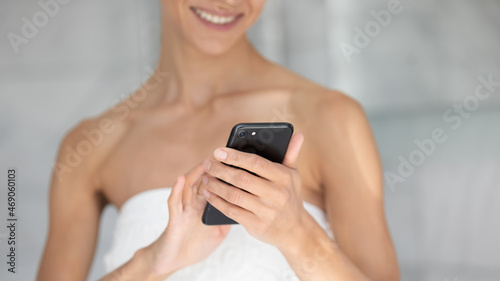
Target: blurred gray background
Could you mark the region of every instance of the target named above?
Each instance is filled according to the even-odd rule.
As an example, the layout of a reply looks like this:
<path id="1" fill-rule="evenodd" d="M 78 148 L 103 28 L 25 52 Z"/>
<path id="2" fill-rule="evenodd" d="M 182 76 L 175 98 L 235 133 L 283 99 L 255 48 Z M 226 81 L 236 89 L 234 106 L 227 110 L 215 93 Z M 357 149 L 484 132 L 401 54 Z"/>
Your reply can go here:
<path id="1" fill-rule="evenodd" d="M 386 173 L 400 176 L 401 182 L 386 181 L 386 212 L 400 262 L 403 280 L 456 281 L 500 280 L 500 86 L 491 87 L 491 97 L 480 100 L 474 96 L 480 75 L 500 82 L 500 1 L 492 0 L 401 1 L 398 13 L 392 15 L 389 23 L 377 30 L 372 13 L 388 9 L 389 0 L 362 1 L 352 0 L 269 0 L 262 17 L 250 33 L 250 38 L 265 56 L 323 85 L 344 91 L 361 102 L 367 111 L 377 139 Z M 9 33 L 21 34 L 24 16 L 31 21 L 42 10 L 37 1 L 17 0 L 1 0 L 0 5 L 0 183 L 5 187 L 7 167 L 17 167 L 19 180 L 18 198 L 18 271 L 14 276 L 6 273 L 5 252 L 6 188 L 0 190 L 0 280 L 34 280 L 46 234 L 49 179 L 57 148 L 64 134 L 82 118 L 94 116 L 134 91 L 157 62 L 159 42 L 159 16 L 157 0 L 70 0 L 27 41 L 16 48 L 9 40 Z M 103 254 L 108 250 L 117 210 L 109 206 L 103 215 L 97 252 L 89 280 L 95 280 L 103 275 Z M 365 30 L 367 24 L 371 31 L 370 44 L 359 49 L 347 59 L 340 47 L 348 44 L 355 46 L 356 27 Z M 441 128 L 448 138 L 427 155 L 414 143 L 432 137 L 433 130 Z M 413 161 L 414 172 L 410 175 L 397 172 L 402 161 Z M 462 115 L 452 110 L 463 104 Z"/>

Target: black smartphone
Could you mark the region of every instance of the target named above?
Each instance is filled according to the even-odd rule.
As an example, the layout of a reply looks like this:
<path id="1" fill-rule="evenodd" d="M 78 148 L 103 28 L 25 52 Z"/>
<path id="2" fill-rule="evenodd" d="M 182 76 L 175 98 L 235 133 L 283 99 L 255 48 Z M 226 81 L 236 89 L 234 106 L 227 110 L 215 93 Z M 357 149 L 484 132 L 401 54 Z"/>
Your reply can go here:
<path id="1" fill-rule="evenodd" d="M 270 123 L 240 123 L 234 126 L 230 134 L 226 147 L 232 148 L 244 152 L 256 154 L 274 162 L 282 163 L 290 140 L 294 130 L 293 125 L 286 122 Z M 223 214 L 209 203 L 207 203 L 202 218 L 202 222 L 207 225 L 239 224 Z"/>

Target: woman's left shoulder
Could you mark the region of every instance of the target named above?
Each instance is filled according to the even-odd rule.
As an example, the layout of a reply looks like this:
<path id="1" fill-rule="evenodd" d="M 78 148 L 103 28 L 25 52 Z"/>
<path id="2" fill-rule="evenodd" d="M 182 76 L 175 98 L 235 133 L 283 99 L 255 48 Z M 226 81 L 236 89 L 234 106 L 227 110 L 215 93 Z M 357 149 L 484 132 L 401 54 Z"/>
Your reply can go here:
<path id="1" fill-rule="evenodd" d="M 327 88 L 293 72 L 281 67 L 277 67 L 276 75 L 270 75 L 274 81 L 285 81 L 286 84 L 285 91 L 276 91 L 283 94 L 289 99 L 287 103 L 291 108 L 292 114 L 299 123 L 303 123 L 308 127 L 326 126 L 329 127 L 346 128 L 355 124 L 364 125 L 367 121 L 364 109 L 358 101 L 347 94 L 337 90 Z"/>
<path id="2" fill-rule="evenodd" d="M 310 125 L 326 127 L 334 127 L 338 129 L 342 128 L 346 129 L 354 125 L 366 122 L 366 114 L 361 104 L 355 99 L 340 91 L 327 88 L 313 84 L 306 85 L 308 86 L 297 88 L 294 92 L 292 102 L 297 111 L 300 115 L 305 116 Z"/>
<path id="3" fill-rule="evenodd" d="M 363 172 L 375 183 L 380 183 L 381 167 L 375 140 L 369 121 L 361 104 L 353 98 L 342 92 L 328 89 L 318 89 L 310 91 L 298 91 L 296 98 L 302 100 L 303 104 L 308 104 L 309 110 L 302 112 L 305 126 L 301 127 L 305 137 L 305 142 L 309 142 L 310 152 L 316 161 L 315 168 L 321 183 L 330 182 L 330 187 L 335 186 L 345 187 L 352 183 L 350 175 L 353 175 L 352 168 Z M 380 186 L 368 184 L 375 194 L 380 194 Z"/>

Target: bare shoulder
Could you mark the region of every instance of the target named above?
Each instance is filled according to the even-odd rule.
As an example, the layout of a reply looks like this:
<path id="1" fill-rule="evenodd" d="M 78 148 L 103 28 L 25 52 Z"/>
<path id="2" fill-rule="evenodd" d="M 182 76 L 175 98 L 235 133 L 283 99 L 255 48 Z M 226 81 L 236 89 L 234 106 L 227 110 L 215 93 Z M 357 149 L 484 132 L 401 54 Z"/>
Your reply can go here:
<path id="1" fill-rule="evenodd" d="M 333 129 L 343 131 L 347 130 L 355 126 L 361 125 L 367 121 L 364 109 L 358 101 L 342 92 L 325 88 L 310 82 L 304 87 L 300 87 L 293 93 L 292 104 L 294 111 L 298 113 L 300 117 L 310 128 L 315 129 L 319 126 Z"/>
<path id="2" fill-rule="evenodd" d="M 275 75 L 271 76 L 276 81 L 282 81 L 287 84 L 285 87 L 291 95 L 290 103 L 294 111 L 299 115 L 299 119 L 309 124 L 313 122 L 317 124 L 327 123 L 333 126 L 341 126 L 352 125 L 352 122 L 361 121 L 365 118 L 364 110 L 358 101 L 344 93 L 340 91 L 329 89 L 318 84 L 310 80 L 280 66 L 275 66 Z"/>
<path id="3" fill-rule="evenodd" d="M 361 104 L 356 100 L 341 92 L 332 90 L 323 90 L 312 95 L 311 100 L 312 106 L 315 110 L 309 114 L 311 122 L 310 130 L 306 131 L 312 136 L 317 148 L 323 152 L 323 155 L 345 155 L 345 157 L 363 157 L 358 153 L 363 153 L 372 155 L 376 152 L 375 143 L 369 121 Z"/>
<path id="4" fill-rule="evenodd" d="M 98 116 L 84 119 L 70 129 L 61 142 L 56 162 L 54 168 L 54 173 L 53 177 L 60 182 L 65 181 L 91 181 L 92 186 L 99 186 L 96 170 L 99 168 L 100 164 L 114 144 L 118 142 L 123 133 L 126 129 L 126 122 L 119 117 L 121 116 L 110 109 Z"/>
<path id="5" fill-rule="evenodd" d="M 365 113 L 363 108 L 359 102 L 353 98 L 339 91 L 333 90 L 325 89 L 322 91 L 318 91 L 315 96 L 314 101 L 316 110 L 314 114 L 312 115 L 316 122 L 325 126 L 337 129 L 344 133 L 348 130 L 353 129 L 362 125 L 367 121 Z"/>
<path id="6" fill-rule="evenodd" d="M 371 145 L 372 139 L 370 126 L 364 110 L 360 103 L 351 97 L 339 91 L 327 89 L 319 86 L 315 88 L 307 88 L 298 90 L 294 97 L 295 111 L 299 117 L 301 123 L 304 124 L 303 129 L 306 136 L 316 149 L 323 151 L 327 150 L 331 151 L 338 147 L 347 147 L 352 144 L 356 143 L 365 145 Z"/>
<path id="7" fill-rule="evenodd" d="M 84 280 L 87 276 L 95 249 L 101 212 L 108 202 L 100 189 L 99 179 L 96 175 L 103 158 L 111 145 L 116 141 L 120 126 L 116 119 L 112 118 L 107 112 L 100 116 L 83 120 L 71 129 L 65 136 L 61 142 L 57 159 L 53 171 L 52 180 L 49 193 L 49 209 L 50 221 L 48 236 L 38 275 L 38 280 Z"/>
<path id="8" fill-rule="evenodd" d="M 294 112 L 297 112 L 305 138 L 311 148 L 311 153 L 315 155 L 316 163 L 324 186 L 341 186 L 352 185 L 351 180 L 347 180 L 346 175 L 353 174 L 352 168 L 362 172 L 367 179 L 371 179 L 370 183 L 362 184 L 378 196 L 381 194 L 381 169 L 378 152 L 369 121 L 362 106 L 358 101 L 342 92 L 325 88 L 308 82 L 307 86 L 298 88 L 293 96 Z M 344 178 L 347 182 L 339 182 Z"/>
<path id="9" fill-rule="evenodd" d="M 331 145 L 333 141 L 338 142 L 347 141 L 362 134 L 368 135 L 371 133 L 366 115 L 364 109 L 358 101 L 343 92 L 326 88 L 295 73 L 277 65 L 275 79 L 277 81 L 283 81 L 287 84 L 285 88 L 290 95 L 290 111 L 294 113 L 290 120 L 297 124 L 300 124 L 307 138 L 316 144 L 325 145 Z"/>

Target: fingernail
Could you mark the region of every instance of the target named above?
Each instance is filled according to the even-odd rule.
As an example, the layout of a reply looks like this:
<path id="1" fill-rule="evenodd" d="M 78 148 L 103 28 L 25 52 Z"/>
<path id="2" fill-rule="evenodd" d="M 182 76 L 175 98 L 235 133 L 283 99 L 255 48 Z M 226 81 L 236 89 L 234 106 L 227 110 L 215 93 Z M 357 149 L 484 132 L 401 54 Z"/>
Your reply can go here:
<path id="1" fill-rule="evenodd" d="M 206 190 L 203 190 L 203 193 L 206 198 L 209 198 L 210 197 L 210 193 Z"/>
<path id="2" fill-rule="evenodd" d="M 222 160 L 225 160 L 227 156 L 227 152 L 226 152 L 223 150 L 218 148 L 218 149 L 215 150 L 214 153 L 215 158 Z"/>
<path id="3" fill-rule="evenodd" d="M 209 159 L 205 160 L 205 161 L 203 166 L 206 171 L 210 170 L 210 168 L 212 164 L 210 160 Z"/>
<path id="4" fill-rule="evenodd" d="M 208 182 L 208 177 L 206 176 L 204 176 L 203 178 L 203 182 L 206 186 Z"/>

